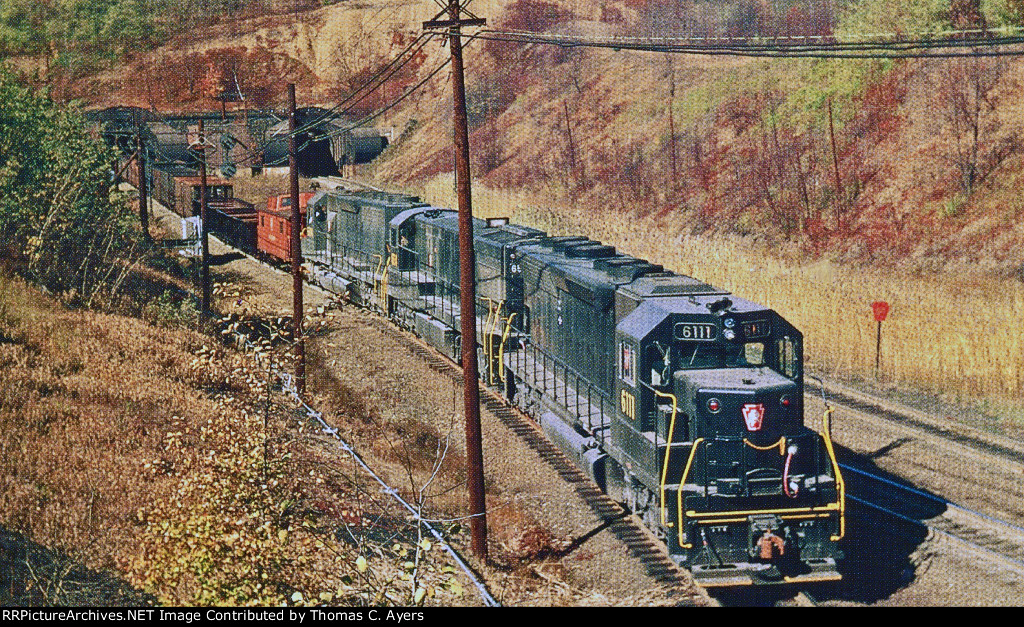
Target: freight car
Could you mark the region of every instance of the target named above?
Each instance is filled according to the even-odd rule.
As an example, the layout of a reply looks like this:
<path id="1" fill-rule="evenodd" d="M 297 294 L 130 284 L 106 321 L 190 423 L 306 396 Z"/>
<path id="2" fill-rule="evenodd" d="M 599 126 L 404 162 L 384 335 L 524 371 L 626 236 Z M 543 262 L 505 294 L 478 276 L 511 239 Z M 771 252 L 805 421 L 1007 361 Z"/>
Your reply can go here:
<path id="1" fill-rule="evenodd" d="M 258 212 L 254 205 L 243 200 L 227 196 L 218 197 L 212 194 L 208 199 L 207 216 L 209 223 L 209 232 L 216 234 L 222 241 L 249 254 L 258 254 L 259 250 L 258 241 Z M 231 189 L 229 185 L 226 190 L 221 190 L 222 194 Z"/>
<path id="2" fill-rule="evenodd" d="M 207 177 L 207 210 L 210 232 L 216 235 L 224 242 L 249 254 L 260 255 L 257 225 L 258 212 L 252 203 L 234 197 L 233 186 L 225 179 L 217 177 Z M 148 168 L 150 196 L 158 202 L 182 217 L 201 216 L 201 181 L 192 168 L 178 165 L 162 165 L 157 167 Z M 138 188 L 138 169 L 133 166 L 126 169 L 127 180 Z M 265 251 L 271 256 L 275 256 L 273 251 Z"/>
<path id="3" fill-rule="evenodd" d="M 551 237 L 539 230 L 500 221 L 473 220 L 482 379 L 539 421 L 551 439 L 611 496 L 624 503 L 664 541 L 671 556 L 706 587 L 836 580 L 845 528 L 845 487 L 832 449 L 827 414 L 818 433 L 803 424 L 802 334 L 775 311 L 690 277 L 677 274 L 584 237 Z M 385 313 L 457 361 L 461 353 L 457 213 L 429 206 L 412 197 L 385 193 L 330 190 L 310 200 L 302 252 L 317 283 Z"/>

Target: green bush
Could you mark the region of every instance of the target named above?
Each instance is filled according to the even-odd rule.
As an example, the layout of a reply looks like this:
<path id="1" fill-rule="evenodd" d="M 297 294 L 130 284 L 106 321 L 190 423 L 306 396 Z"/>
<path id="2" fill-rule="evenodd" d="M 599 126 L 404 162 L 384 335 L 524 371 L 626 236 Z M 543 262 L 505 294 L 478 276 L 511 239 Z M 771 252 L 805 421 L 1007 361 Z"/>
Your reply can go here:
<path id="1" fill-rule="evenodd" d="M 20 270 L 30 278 L 52 291 L 66 295 L 68 300 L 90 305 L 99 294 L 114 294 L 136 255 L 136 247 L 140 236 L 135 217 L 124 196 L 111 185 L 115 159 L 113 154 L 101 141 L 90 136 L 81 115 L 72 108 L 59 107 L 47 99 L 34 94 L 0 68 L 0 246 L 0 254 L 15 259 Z"/>

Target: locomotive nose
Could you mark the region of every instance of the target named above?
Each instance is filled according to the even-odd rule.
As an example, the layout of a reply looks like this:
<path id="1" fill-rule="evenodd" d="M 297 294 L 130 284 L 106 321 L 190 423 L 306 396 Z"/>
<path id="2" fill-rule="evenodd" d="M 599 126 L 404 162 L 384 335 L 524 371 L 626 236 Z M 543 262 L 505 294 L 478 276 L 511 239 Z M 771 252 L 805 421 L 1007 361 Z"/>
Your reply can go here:
<path id="1" fill-rule="evenodd" d="M 780 434 L 797 429 L 802 422 L 802 407 L 797 383 L 767 368 L 730 368 L 726 369 L 679 371 L 675 378 L 677 393 L 692 420 L 691 428 L 696 437 L 711 437 L 718 436 L 747 438 L 758 443 L 764 439 L 776 440 Z"/>

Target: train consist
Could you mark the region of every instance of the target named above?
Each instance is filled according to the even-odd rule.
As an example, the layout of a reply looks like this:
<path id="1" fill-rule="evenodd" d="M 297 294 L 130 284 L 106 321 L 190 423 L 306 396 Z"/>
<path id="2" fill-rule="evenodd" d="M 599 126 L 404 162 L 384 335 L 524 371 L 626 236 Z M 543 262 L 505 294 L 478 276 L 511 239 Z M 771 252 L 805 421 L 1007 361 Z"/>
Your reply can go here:
<path id="1" fill-rule="evenodd" d="M 234 196 L 234 189 L 229 179 L 207 177 L 207 213 L 210 232 L 226 243 L 242 251 L 267 261 L 291 263 L 290 235 L 291 231 L 291 198 L 288 194 L 269 197 L 265 206 L 258 206 Z M 153 169 L 150 181 L 152 198 L 183 218 L 199 217 L 201 213 L 201 180 L 188 169 L 162 167 Z M 313 196 L 313 192 L 302 192 L 300 196 L 300 215 L 304 218 L 307 204 Z M 139 185 L 137 168 L 128 168 L 126 178 L 134 187 Z"/>
<path id="2" fill-rule="evenodd" d="M 831 443 L 827 413 L 820 434 L 803 424 L 802 334 L 773 310 L 583 237 L 557 237 L 503 220 L 475 222 L 477 313 L 483 380 L 540 422 L 549 437 L 607 492 L 637 514 L 665 543 L 671 556 L 706 587 L 839 580 L 836 564 L 845 530 L 845 490 Z M 458 219 L 455 211 L 428 206 L 414 197 L 387 193 L 329 190 L 310 199 L 301 251 L 316 283 L 384 313 L 457 361 L 460 357 Z"/>
<path id="3" fill-rule="evenodd" d="M 557 237 L 503 220 L 474 222 L 478 326 L 483 381 L 538 421 L 550 438 L 612 497 L 628 506 L 666 544 L 669 554 L 704 586 L 734 586 L 836 580 L 845 528 L 845 488 L 833 450 L 826 413 L 820 433 L 803 424 L 802 334 L 773 310 L 583 237 Z M 457 212 L 428 205 L 409 195 L 339 189 L 301 194 L 302 253 L 315 283 L 382 312 L 456 361 L 460 358 L 459 249 Z M 290 262 L 290 198 L 286 195 L 270 197 L 265 209 L 235 198 L 229 178 L 208 178 L 209 230 L 243 251 L 274 261 Z M 200 182 L 187 156 L 153 165 L 149 171 L 152 197 L 185 218 L 199 215 Z M 175 152 L 169 139 L 161 143 L 165 154 Z M 270 141 L 267 155 L 281 148 Z M 134 184 L 138 169 L 127 168 Z M 125 157 L 132 146 L 121 141 Z M 113 131 L 110 140 L 125 139 Z"/>

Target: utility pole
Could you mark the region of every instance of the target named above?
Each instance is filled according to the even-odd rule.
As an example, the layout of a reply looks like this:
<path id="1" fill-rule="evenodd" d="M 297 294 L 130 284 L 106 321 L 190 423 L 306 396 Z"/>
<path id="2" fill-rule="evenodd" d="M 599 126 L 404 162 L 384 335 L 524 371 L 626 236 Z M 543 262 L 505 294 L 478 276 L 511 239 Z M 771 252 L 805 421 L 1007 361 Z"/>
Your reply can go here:
<path id="1" fill-rule="evenodd" d="M 295 343 L 295 376 L 297 392 L 301 395 L 305 393 L 305 366 L 304 339 L 302 333 L 303 303 L 303 283 L 301 269 L 301 243 L 300 232 L 302 225 L 300 206 L 299 181 L 297 154 L 297 141 L 295 133 L 297 127 L 296 116 L 296 98 L 295 83 L 290 83 L 288 87 L 289 101 L 289 158 L 291 209 L 291 264 L 293 279 L 293 336 Z"/>
<path id="2" fill-rule="evenodd" d="M 140 220 L 144 236 L 147 242 L 152 241 L 149 230 L 148 209 L 148 193 L 146 173 L 145 149 L 143 144 L 141 130 L 141 125 L 136 127 L 136 150 L 137 156 L 139 204 Z"/>
<path id="3" fill-rule="evenodd" d="M 204 121 L 200 118 L 198 124 L 198 131 L 199 141 L 197 149 L 200 156 L 200 206 L 201 228 L 202 263 L 202 315 L 209 315 L 211 298 L 209 268 L 209 248 L 207 210 L 207 172 L 205 146 Z"/>
<path id="4" fill-rule="evenodd" d="M 454 131 L 459 224 L 461 346 L 461 357 L 463 370 L 468 492 L 470 499 L 472 550 L 484 562 L 487 558 L 487 531 L 478 381 L 476 326 L 475 261 L 473 237 L 468 130 L 461 37 L 461 26 L 485 25 L 485 20 L 470 15 L 470 19 L 461 19 L 463 10 L 458 0 L 450 0 L 447 10 L 440 13 L 434 19 L 423 24 L 424 30 L 448 28 L 448 40 L 451 52 L 454 111 Z M 446 11 L 449 19 L 439 21 Z"/>

